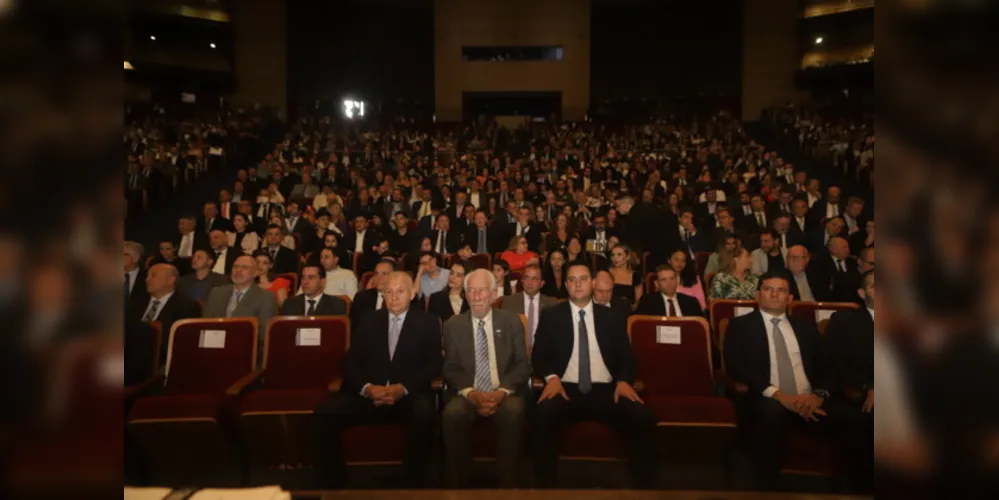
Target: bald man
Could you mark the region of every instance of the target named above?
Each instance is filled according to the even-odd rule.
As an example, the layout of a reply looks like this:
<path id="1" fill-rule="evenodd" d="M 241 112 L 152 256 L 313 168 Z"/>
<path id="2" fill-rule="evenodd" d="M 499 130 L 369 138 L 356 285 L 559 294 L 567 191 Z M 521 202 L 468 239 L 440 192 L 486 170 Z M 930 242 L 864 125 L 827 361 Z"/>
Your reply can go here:
<path id="1" fill-rule="evenodd" d="M 836 236 L 830 238 L 827 244 L 827 252 L 815 256 L 809 265 L 813 286 L 813 292 L 817 301 L 849 302 L 861 302 L 856 292 L 860 287 L 860 277 L 855 259 L 850 256 L 849 244 L 845 238 Z"/>
<path id="2" fill-rule="evenodd" d="M 341 435 L 352 425 L 403 424 L 406 436 L 404 461 L 409 487 L 422 487 L 428 484 L 427 467 L 433 448 L 438 415 L 435 406 L 435 395 L 431 386 L 433 379 L 442 373 L 442 341 L 440 320 L 432 314 L 410 307 L 414 294 L 414 284 L 406 272 L 394 272 L 387 277 L 382 293 L 385 307 L 365 314 L 353 332 L 349 349 L 342 363 L 343 382 L 341 390 L 317 408 L 315 415 L 317 433 L 317 479 L 323 487 L 339 488 L 345 486 L 345 473 L 340 454 Z"/>
<path id="3" fill-rule="evenodd" d="M 608 271 L 598 271 L 594 277 L 593 296 L 593 300 L 596 304 L 609 307 L 617 313 L 626 317 L 631 314 L 632 310 L 628 300 L 622 297 L 613 297 L 614 280 Z"/>
<path id="4" fill-rule="evenodd" d="M 788 249 L 786 260 L 786 268 L 791 279 L 790 284 L 790 288 L 791 294 L 794 300 L 803 301 L 816 301 L 815 295 L 813 291 L 817 282 L 811 277 L 813 273 L 809 271 L 810 254 L 807 248 L 802 245 L 794 245 Z"/>
<path id="5" fill-rule="evenodd" d="M 166 347 L 172 326 L 178 320 L 200 317 L 201 313 L 200 306 L 197 302 L 176 289 L 176 285 L 179 273 L 176 267 L 170 264 L 161 263 L 153 266 L 147 271 L 144 285 L 149 297 L 144 301 L 135 303 L 134 314 L 143 321 L 148 323 L 157 322 L 161 323 L 163 335 L 161 339 L 160 360 L 166 360 Z"/>
<path id="6" fill-rule="evenodd" d="M 251 257 L 243 255 L 234 260 L 230 274 L 231 284 L 214 287 L 209 293 L 203 313 L 204 318 L 214 318 L 256 317 L 261 329 L 265 329 L 269 321 L 276 314 L 276 301 L 272 292 L 258 286 L 255 282 L 257 267 L 255 260 Z M 264 335 L 258 335 L 258 367 L 263 356 L 263 345 Z"/>

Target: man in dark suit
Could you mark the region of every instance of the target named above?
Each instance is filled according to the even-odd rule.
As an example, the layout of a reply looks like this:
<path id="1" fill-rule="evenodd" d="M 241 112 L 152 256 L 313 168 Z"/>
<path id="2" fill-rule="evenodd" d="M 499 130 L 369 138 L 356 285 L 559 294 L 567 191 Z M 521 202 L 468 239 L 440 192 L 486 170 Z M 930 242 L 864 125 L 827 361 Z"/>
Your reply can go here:
<path id="1" fill-rule="evenodd" d="M 786 268 L 790 283 L 789 287 L 793 300 L 812 302 L 818 301 L 815 291 L 818 283 L 809 265 L 810 257 L 808 250 L 803 245 L 796 245 L 789 248 L 786 258 Z"/>
<path id="2" fill-rule="evenodd" d="M 812 322 L 787 315 L 786 310 L 791 301 L 788 279 L 781 273 L 768 273 L 760 278 L 757 296 L 759 309 L 749 314 L 735 318 L 731 321 L 724 347 L 726 368 L 729 376 L 747 386 L 749 392 L 735 401 L 741 426 L 750 438 L 750 445 L 758 486 L 763 491 L 773 491 L 777 485 L 786 432 L 794 426 L 813 432 L 831 432 L 836 428 L 845 460 L 864 460 L 856 453 L 863 448 L 862 441 L 872 442 L 871 434 L 863 434 L 863 425 L 856 416 L 842 411 L 839 405 L 831 404 L 827 390 L 820 334 Z"/>
<path id="3" fill-rule="evenodd" d="M 686 250 L 689 256 L 689 260 L 694 260 L 697 252 L 713 252 L 715 249 L 711 247 L 712 242 L 708 233 L 698 229 L 694 223 L 694 211 L 688 208 L 680 210 L 680 216 L 678 222 L 678 230 L 683 246 L 682 248 Z"/>
<path id="4" fill-rule="evenodd" d="M 206 301 L 211 288 L 228 284 L 230 277 L 212 272 L 214 265 L 214 255 L 207 250 L 196 250 L 191 261 L 192 272 L 179 278 L 176 285 L 176 289 L 185 295 L 196 301 Z"/>
<path id="5" fill-rule="evenodd" d="M 148 294 L 144 285 L 146 275 L 145 271 L 141 267 L 141 263 L 144 252 L 142 245 L 131 241 L 125 241 L 124 246 L 124 297 L 126 305 L 136 303 L 144 303 L 148 298 Z"/>
<path id="6" fill-rule="evenodd" d="M 282 228 L 278 225 L 272 224 L 268 228 L 265 234 L 265 246 L 260 249 L 270 254 L 273 265 L 272 271 L 278 274 L 298 272 L 299 257 L 297 252 L 281 245 L 284 235 Z"/>
<path id="7" fill-rule="evenodd" d="M 198 250 L 210 250 L 209 239 L 207 233 L 197 230 L 197 218 L 191 214 L 180 218 L 178 222 L 178 232 L 174 235 L 173 240 L 177 248 L 177 255 L 182 258 L 189 258 L 193 257 L 194 252 Z"/>
<path id="8" fill-rule="evenodd" d="M 836 312 L 831 316 L 826 332 L 826 346 L 830 369 L 828 386 L 832 395 L 852 401 L 866 412 L 873 412 L 874 402 L 874 316 L 875 276 L 873 271 L 868 271 L 863 277 L 863 287 L 858 290 L 858 295 L 864 299 L 864 307 Z"/>
<path id="9" fill-rule="evenodd" d="M 228 276 L 231 272 L 232 266 L 237 257 L 243 254 L 241 249 L 230 248 L 228 244 L 228 238 L 225 232 L 218 230 L 213 230 L 209 236 L 210 244 L 214 253 L 214 258 L 215 264 L 211 270 L 217 274 Z"/>
<path id="10" fill-rule="evenodd" d="M 177 270 L 174 266 L 167 264 L 156 264 L 149 269 L 144 284 L 148 292 L 147 300 L 135 303 L 134 309 L 137 317 L 146 322 L 161 322 L 163 335 L 160 353 L 161 360 L 166 360 L 166 347 L 173 324 L 177 321 L 183 319 L 197 318 L 201 316 L 201 308 L 198 303 L 181 292 L 177 291 L 176 286 L 179 275 Z"/>
<path id="11" fill-rule="evenodd" d="M 827 253 L 816 255 L 811 261 L 809 265 L 814 285 L 813 292 L 817 301 L 852 302 L 858 302 L 856 291 L 859 287 L 860 279 L 855 259 L 849 258 L 849 246 L 846 240 L 840 237 L 834 237 L 829 240 Z"/>
<path id="12" fill-rule="evenodd" d="M 464 207 L 468 204 L 467 199 L 467 193 L 459 190 L 454 194 L 454 203 L 446 209 L 445 213 L 449 216 L 450 220 L 456 221 L 463 217 L 464 211 Z"/>
<path id="13" fill-rule="evenodd" d="M 517 208 L 517 221 L 509 226 L 508 236 L 508 240 L 515 235 L 522 235 L 526 238 L 529 250 L 536 253 L 540 253 L 540 247 L 542 240 L 542 234 L 543 230 L 541 226 L 531 221 L 532 210 L 526 207 Z"/>
<path id="14" fill-rule="evenodd" d="M 355 294 L 350 311 L 351 325 L 360 325 L 364 316 L 384 308 L 384 299 L 381 292 L 384 290 L 388 277 L 397 269 L 396 262 L 389 260 L 381 260 L 375 267 L 373 281 L 374 287 L 362 290 Z"/>
<path id="15" fill-rule="evenodd" d="M 835 217 L 822 221 L 821 227 L 816 227 L 808 236 L 807 245 L 812 253 L 818 255 L 826 252 L 831 239 L 841 235 L 845 223 L 841 217 Z"/>
<path id="16" fill-rule="evenodd" d="M 437 218 L 436 230 L 431 231 L 430 235 L 432 248 L 433 251 L 441 255 L 450 255 L 456 253 L 461 246 L 462 238 L 460 231 L 451 229 L 450 218 L 447 214 L 441 213 Z"/>
<path id="17" fill-rule="evenodd" d="M 129 386 L 143 381 L 149 377 L 155 365 L 154 353 L 155 333 L 150 325 L 141 321 L 134 309 L 127 309 L 125 319 L 123 355 L 124 353 L 124 385 Z"/>
<path id="18" fill-rule="evenodd" d="M 352 256 L 357 253 L 367 253 L 376 252 L 375 247 L 380 243 L 381 238 L 377 231 L 369 227 L 369 221 L 365 215 L 357 215 L 354 219 L 354 230 L 348 230 L 343 239 L 343 245 L 346 251 Z"/>
<path id="19" fill-rule="evenodd" d="M 839 187 L 835 186 L 830 186 L 827 190 L 827 194 L 826 198 L 815 203 L 810 210 L 810 216 L 814 221 L 826 220 L 833 217 L 840 217 L 844 214 L 845 204 L 841 199 L 841 191 Z"/>
<path id="20" fill-rule="evenodd" d="M 729 208 L 721 208 L 716 213 L 719 226 L 715 227 L 706 228 L 711 236 L 711 241 L 715 248 L 727 238 L 733 236 L 743 243 L 747 243 L 743 233 L 735 227 L 734 218 Z"/>
<path id="21" fill-rule="evenodd" d="M 385 309 L 365 316 L 352 335 L 350 347 L 343 361 L 343 389 L 316 409 L 318 477 L 322 485 L 343 487 L 344 472 L 339 453 L 342 434 L 351 426 L 359 424 L 402 424 L 405 428 L 405 464 L 410 487 L 419 487 L 427 484 L 427 464 L 432 453 L 438 415 L 435 406 L 435 395 L 431 386 L 432 380 L 441 373 L 442 361 L 441 325 L 438 317 L 409 306 L 414 294 L 413 281 L 405 272 L 394 272 L 388 279 L 384 291 Z"/>
<path id="22" fill-rule="evenodd" d="M 801 244 L 805 244 L 813 230 L 815 225 L 808 214 L 808 200 L 800 197 L 793 200 L 791 205 L 792 209 L 791 217 L 789 219 L 790 224 L 788 231 L 789 236 L 796 239 Z"/>
<path id="23" fill-rule="evenodd" d="M 627 333 L 625 317 L 614 313 L 608 308 L 593 304 L 591 297 L 592 281 L 590 268 L 582 263 L 569 266 L 566 281 L 570 301 L 543 310 L 538 326 L 532 358 L 535 374 L 544 379 L 545 387 L 536 407 L 533 427 L 535 448 L 535 476 L 538 487 L 555 487 L 557 475 L 559 430 L 576 421 L 595 420 L 611 425 L 628 441 L 631 452 L 629 463 L 633 486 L 647 488 L 654 487 L 655 448 L 654 443 L 656 417 L 632 388 L 636 370 L 634 356 Z"/>
<path id="24" fill-rule="evenodd" d="M 610 237 L 617 237 L 618 234 L 616 230 L 607 227 L 606 215 L 601 212 L 597 212 L 592 216 L 591 225 L 582 233 L 582 241 L 585 249 L 592 252 L 593 251 L 599 252 L 606 251 L 607 242 Z"/>
<path id="25" fill-rule="evenodd" d="M 334 316 L 346 314 L 346 303 L 338 297 L 325 294 L 326 278 L 326 271 L 318 261 L 313 261 L 304 266 L 301 273 L 301 287 L 302 293 L 289 298 L 284 302 L 281 313 L 287 316 Z"/>
<path id="26" fill-rule="evenodd" d="M 303 217 L 302 218 L 300 207 L 297 202 L 287 202 L 285 223 L 288 234 L 299 234 L 301 239 L 301 247 L 308 248 L 313 245 L 316 235 L 315 226 Z"/>
<path id="27" fill-rule="evenodd" d="M 464 243 L 470 247 L 474 253 L 487 253 L 491 255 L 498 252 L 505 250 L 508 242 L 503 242 L 506 233 L 504 217 L 497 215 L 497 221 L 489 225 L 486 213 L 482 210 L 477 210 L 475 217 L 475 225 L 467 230 L 464 239 Z"/>
<path id="28" fill-rule="evenodd" d="M 713 227 L 716 220 L 716 211 L 721 208 L 717 199 L 717 190 L 713 188 L 705 190 L 705 201 L 698 204 L 696 215 L 696 224 L 701 227 Z"/>
<path id="29" fill-rule="evenodd" d="M 677 292 L 679 277 L 673 268 L 666 264 L 662 264 L 656 268 L 656 282 L 660 293 L 649 293 L 642 296 L 636 309 L 636 314 L 674 317 L 704 317 L 704 312 L 696 298 Z"/>
<path id="30" fill-rule="evenodd" d="M 216 202 L 205 202 L 203 209 L 203 215 L 198 222 L 198 230 L 204 233 L 209 233 L 214 230 L 219 230 L 226 231 L 232 229 L 231 224 L 228 220 L 219 216 Z"/>
<path id="31" fill-rule="evenodd" d="M 451 488 L 467 487 L 471 475 L 473 426 L 478 418 L 490 418 L 497 429 L 497 462 L 501 488 L 516 488 L 525 421 L 526 403 L 524 398 L 531 397 L 527 385 L 531 372 L 522 321 L 515 313 L 491 308 L 498 294 L 497 280 L 489 270 L 479 269 L 469 274 L 465 282 L 465 294 L 469 298 L 470 310 L 448 320 L 444 326 L 444 358 L 443 375 L 448 386 L 447 401 L 443 414 L 443 428 L 446 459 L 446 481 Z"/>
<path id="32" fill-rule="evenodd" d="M 624 317 L 628 317 L 632 312 L 631 304 L 626 297 L 616 297 L 613 295 L 614 283 L 613 278 L 607 270 L 602 270 L 597 272 L 593 281 L 593 299 L 596 304 L 603 306 L 608 307 L 613 311 Z"/>

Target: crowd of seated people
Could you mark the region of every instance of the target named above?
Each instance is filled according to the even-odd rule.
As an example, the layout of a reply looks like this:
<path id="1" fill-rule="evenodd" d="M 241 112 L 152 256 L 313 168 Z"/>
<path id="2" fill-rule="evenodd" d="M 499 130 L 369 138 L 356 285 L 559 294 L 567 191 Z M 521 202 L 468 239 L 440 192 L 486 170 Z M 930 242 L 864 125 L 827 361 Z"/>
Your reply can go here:
<path id="1" fill-rule="evenodd" d="M 759 460 L 759 487 L 774 488 L 783 433 L 793 425 L 846 434 L 844 453 L 856 466 L 869 451 L 856 438 L 873 425 L 873 391 L 864 375 L 851 373 L 850 380 L 864 379 L 859 396 L 826 384 L 824 343 L 816 329 L 785 314 L 791 300 L 846 302 L 873 308 L 873 220 L 865 220 L 865 199 L 841 195 L 849 186 L 822 186 L 807 172 L 744 135 L 738 122 L 723 114 L 689 122 L 662 119 L 617 129 L 588 123 L 534 124 L 513 134 L 474 124 L 455 130 L 418 131 L 399 124 L 379 131 L 337 127 L 327 118 L 306 117 L 258 164 L 238 171 L 231 185 L 162 237 L 156 255 L 145 256 L 140 244 L 126 242 L 129 300 L 145 321 L 173 322 L 183 317 L 257 317 L 262 329 L 274 315 L 348 315 L 355 333 L 344 366 L 344 389 L 316 411 L 333 441 L 353 423 L 380 419 L 407 422 L 407 462 L 414 486 L 424 474 L 430 379 L 442 372 L 453 396 L 443 411 L 448 484 L 467 485 L 468 430 L 476 418 L 494 418 L 505 443 L 523 432 L 530 374 L 544 379 L 533 423 L 537 485 L 554 486 L 555 433 L 571 412 L 582 412 L 621 430 L 630 442 L 633 485 L 651 487 L 653 417 L 634 388 L 634 362 L 624 324 L 628 314 L 707 318 L 712 300 L 735 299 L 758 300 L 759 311 L 731 321 L 726 344 L 726 368 L 749 389 L 739 401 L 740 426 L 761 430 L 750 443 Z M 528 341 L 501 347 L 486 335 L 519 328 L 509 314 L 527 317 Z M 518 448 L 500 449 L 500 482 L 514 487 Z M 342 485 L 343 471 L 334 452 L 321 466 L 323 484 Z M 851 484 L 863 491 L 871 486 L 862 470 L 850 469 Z M 491 368 L 483 370 L 455 351 L 471 353 L 478 363 L 481 350 Z M 585 357 L 577 347 L 589 330 L 590 347 Z M 414 337 L 397 345 L 402 324 Z M 834 352 L 852 357 L 855 342 Z M 512 357 L 494 361 L 501 349 Z M 851 330 L 830 335 L 865 335 Z"/>

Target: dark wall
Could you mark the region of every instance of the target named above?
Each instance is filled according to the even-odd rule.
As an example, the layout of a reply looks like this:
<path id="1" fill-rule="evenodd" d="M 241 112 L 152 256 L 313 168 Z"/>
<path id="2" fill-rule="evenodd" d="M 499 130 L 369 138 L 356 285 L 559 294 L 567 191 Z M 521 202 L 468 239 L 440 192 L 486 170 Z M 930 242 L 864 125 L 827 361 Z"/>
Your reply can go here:
<path id="1" fill-rule="evenodd" d="M 404 2 L 358 2 L 354 1 L 288 2 L 288 67 L 289 99 L 293 109 L 322 95 L 336 98 L 348 95 L 375 103 L 381 100 L 401 98 L 429 101 L 433 99 L 433 15 L 432 2 L 428 0 L 412 0 Z"/>
<path id="2" fill-rule="evenodd" d="M 646 97 L 651 99 L 722 93 L 735 97 L 740 94 L 742 29 L 741 1 L 634 1 L 624 2 L 595 2 L 592 16 L 591 93 L 594 104 L 609 99 Z"/>

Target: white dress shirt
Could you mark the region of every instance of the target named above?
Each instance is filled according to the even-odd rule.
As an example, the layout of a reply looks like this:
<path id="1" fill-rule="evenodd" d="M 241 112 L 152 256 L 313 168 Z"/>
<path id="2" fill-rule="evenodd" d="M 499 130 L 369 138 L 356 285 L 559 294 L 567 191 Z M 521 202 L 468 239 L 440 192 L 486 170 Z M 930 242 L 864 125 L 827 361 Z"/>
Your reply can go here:
<path id="1" fill-rule="evenodd" d="M 377 294 L 376 305 L 375 310 L 380 310 L 383 308 L 384 304 L 384 300 L 383 296 L 380 292 Z"/>
<path id="2" fill-rule="evenodd" d="M 182 236 L 179 243 L 178 256 L 187 258 L 192 257 L 193 251 L 194 236 L 194 232 L 190 232 L 183 235 Z"/>
<path id="3" fill-rule="evenodd" d="M 836 204 L 826 203 L 826 218 L 836 217 L 840 215 L 839 210 L 839 206 Z"/>
<path id="4" fill-rule="evenodd" d="M 291 217 L 286 220 L 286 225 L 289 232 L 289 233 L 294 231 L 294 228 L 297 223 L 297 221 L 299 217 L 295 216 L 296 217 Z"/>
<path id="5" fill-rule="evenodd" d="M 365 249 L 364 248 L 364 238 L 367 230 L 360 232 L 356 232 L 356 239 L 354 251 L 356 253 L 363 253 Z"/>
<path id="6" fill-rule="evenodd" d="M 481 192 L 472 192 L 469 196 L 469 203 L 476 207 L 475 209 L 484 208 L 482 203 Z M 460 215 L 460 213 L 456 215 Z"/>
<path id="7" fill-rule="evenodd" d="M 513 392 L 506 389 L 500 388 L 500 382 L 497 364 L 496 350 L 495 348 L 492 310 L 490 310 L 484 318 L 476 318 L 473 314 L 471 317 L 474 343 L 473 352 L 477 352 L 479 343 L 478 330 L 480 321 L 484 321 L 485 336 L 487 340 L 490 374 L 492 386 L 509 394 Z M 468 394 L 474 390 L 474 387 L 467 387 L 458 392 L 461 396 L 467 398 Z M 475 367 L 472 367 L 473 375 Z"/>
<path id="8" fill-rule="evenodd" d="M 335 270 L 327 271 L 325 293 L 332 296 L 343 295 L 348 296 L 352 301 L 358 290 L 358 282 L 356 277 L 352 271 L 338 267 Z"/>
<path id="9" fill-rule="evenodd" d="M 129 294 L 130 296 L 136 284 L 137 279 L 139 271 L 138 266 L 136 268 L 128 272 L 129 278 Z"/>
<path id="10" fill-rule="evenodd" d="M 149 318 L 149 321 L 157 321 L 159 316 L 167 302 L 171 298 L 174 293 L 172 291 L 157 299 L 151 297 L 146 309 L 141 317 L 144 320 L 149 313 L 153 303 L 153 301 L 158 301 L 157 307 L 154 315 Z"/>
<path id="11" fill-rule="evenodd" d="M 779 380 L 776 351 L 774 344 L 774 326 L 771 320 L 776 317 L 781 318 L 780 331 L 783 335 L 793 369 L 793 374 L 798 394 L 807 394 L 811 393 L 810 383 L 805 372 L 798 342 L 786 314 L 775 316 L 761 310 L 762 317 L 766 328 L 770 366 L 770 386 L 763 391 L 762 396 L 769 398 L 778 391 Z"/>
<path id="12" fill-rule="evenodd" d="M 683 317 L 683 314 L 680 308 L 676 295 L 670 297 L 666 295 L 661 293 L 661 296 L 664 302 L 666 312 L 669 313 L 669 305 L 672 301 L 674 312 L 674 317 Z"/>
<path id="13" fill-rule="evenodd" d="M 565 383 L 579 383 L 579 353 L 580 346 L 578 341 L 579 333 L 579 310 L 586 310 L 585 321 L 587 332 L 590 363 L 591 383 L 609 383 L 614 380 L 602 357 L 595 333 L 592 301 L 582 309 L 570 302 L 573 330 L 573 349 L 565 372 L 560 379 Z"/>
<path id="14" fill-rule="evenodd" d="M 795 217 L 795 223 L 802 232 L 805 232 L 806 228 L 806 222 L 804 217 Z"/>
<path id="15" fill-rule="evenodd" d="M 212 271 L 217 274 L 226 275 L 226 271 L 225 269 L 227 253 L 230 250 L 227 248 L 222 250 L 220 254 L 215 257 L 215 262 Z"/>

